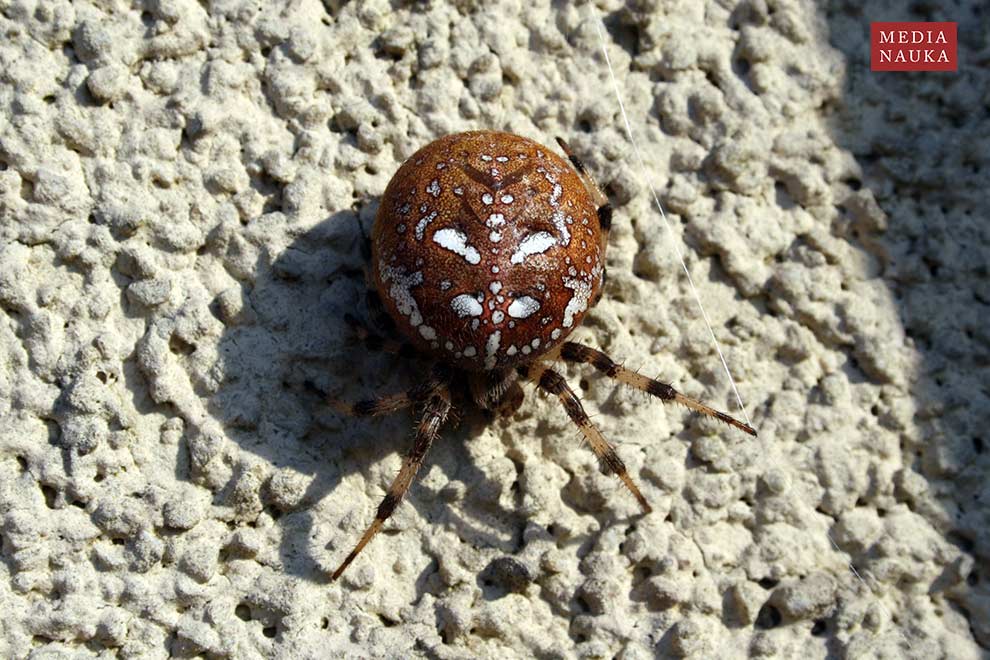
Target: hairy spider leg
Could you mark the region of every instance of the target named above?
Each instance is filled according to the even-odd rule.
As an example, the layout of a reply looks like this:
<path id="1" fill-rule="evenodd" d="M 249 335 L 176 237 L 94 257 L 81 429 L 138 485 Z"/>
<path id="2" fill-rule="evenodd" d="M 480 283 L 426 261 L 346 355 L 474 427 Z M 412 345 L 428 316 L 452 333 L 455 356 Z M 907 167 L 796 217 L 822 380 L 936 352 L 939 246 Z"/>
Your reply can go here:
<path id="1" fill-rule="evenodd" d="M 361 242 L 362 266 L 366 288 L 365 293 L 365 301 L 368 312 L 374 326 L 390 335 L 394 335 L 397 331 L 394 321 L 387 311 L 381 300 L 372 271 L 372 244 L 371 237 L 365 232 L 362 223 L 358 221 L 358 227 L 361 234 Z M 411 345 L 390 340 L 378 340 L 376 335 L 362 326 L 365 336 L 371 337 L 383 344 L 379 348 L 387 352 L 400 354 L 405 358 L 416 354 Z M 357 322 L 348 320 L 352 326 L 358 326 Z"/>
<path id="2" fill-rule="evenodd" d="M 397 341 L 393 339 L 388 339 L 371 331 L 361 322 L 349 314 L 344 314 L 344 320 L 354 332 L 369 351 L 381 351 L 406 358 L 421 357 L 413 345 L 403 341 Z"/>
<path id="3" fill-rule="evenodd" d="M 331 576 L 331 580 L 336 581 L 344 571 L 369 542 L 381 529 L 385 521 L 391 516 L 409 488 L 428 450 L 438 434 L 451 408 L 450 393 L 445 385 L 429 396 L 420 421 L 412 447 L 405 457 L 401 469 L 391 484 L 384 498 L 378 507 L 375 518 L 357 544 Z"/>
<path id="4" fill-rule="evenodd" d="M 393 319 L 386 310 L 379 293 L 371 281 L 366 289 L 365 294 L 366 307 L 373 326 L 388 335 L 393 336 L 399 332 Z M 411 345 L 408 350 L 412 350 Z"/>
<path id="5" fill-rule="evenodd" d="M 379 296 L 371 267 L 372 261 L 372 239 L 366 232 L 359 218 L 355 219 L 361 236 L 360 245 L 360 250 L 362 257 L 362 267 L 366 289 L 365 295 L 366 305 L 369 313 L 375 326 L 389 334 L 393 334 L 395 330 L 394 322 L 385 309 Z"/>
<path id="6" fill-rule="evenodd" d="M 696 400 L 679 393 L 670 385 L 639 374 L 618 364 L 603 352 L 576 342 L 565 342 L 545 357 L 553 360 L 554 354 L 566 362 L 588 364 L 613 379 L 647 393 L 663 401 L 672 401 L 683 405 L 696 412 L 716 419 L 755 437 L 757 433 L 755 429 L 723 412 L 714 409 Z"/>
<path id="7" fill-rule="evenodd" d="M 445 387 L 449 376 L 447 369 L 439 365 L 435 365 L 428 377 L 407 391 L 354 402 L 346 402 L 330 396 L 326 398 L 328 404 L 342 414 L 355 417 L 370 417 L 390 414 L 423 402 L 439 390 Z"/>
<path id="8" fill-rule="evenodd" d="M 650 513 L 652 509 L 628 473 L 626 466 L 616 452 L 615 448 L 604 438 L 600 431 L 592 422 L 584 410 L 580 401 L 561 375 L 542 362 L 538 361 L 531 364 L 518 367 L 518 373 L 532 382 L 542 390 L 557 397 L 563 405 L 569 417 L 578 427 L 596 455 L 603 470 L 617 476 L 634 496 L 645 513 Z"/>
<path id="9" fill-rule="evenodd" d="M 562 137 L 556 137 L 556 140 L 567 156 L 574 167 L 592 198 L 597 208 L 597 213 L 602 234 L 601 252 L 604 256 L 612 221 L 612 206 L 605 193 L 597 183 L 580 158 L 573 153 L 568 143 Z"/>
<path id="10" fill-rule="evenodd" d="M 421 357 L 411 344 L 383 337 L 371 331 L 355 317 L 349 314 L 344 314 L 344 320 L 352 329 L 368 350 L 385 352 L 406 358 Z"/>
<path id="11" fill-rule="evenodd" d="M 328 396 L 326 401 L 338 412 L 344 415 L 355 417 L 372 417 L 390 414 L 413 406 L 425 400 L 436 389 L 428 384 L 420 384 L 405 392 L 352 402 L 348 402 Z"/>
<path id="12" fill-rule="evenodd" d="M 497 417 L 502 418 L 511 417 L 520 407 L 524 399 L 524 393 L 519 383 L 517 373 L 513 368 L 504 370 L 493 370 L 471 375 L 468 379 L 468 383 L 474 402 L 490 421 Z"/>
<path id="13" fill-rule="evenodd" d="M 491 369 L 475 375 L 469 379 L 469 387 L 473 399 L 478 408 L 484 411 L 495 411 L 513 382 L 517 379 L 513 369 Z"/>
<path id="14" fill-rule="evenodd" d="M 508 389 L 504 392 L 495 409 L 496 416 L 504 418 L 510 417 L 516 413 L 523 403 L 524 397 L 524 392 L 518 381 L 513 381 L 508 387 Z"/>
<path id="15" fill-rule="evenodd" d="M 558 136 L 556 140 L 569 159 L 592 198 L 597 208 L 597 213 L 601 234 L 601 261 L 603 269 L 602 278 L 602 284 L 595 298 L 591 303 L 592 307 L 596 305 L 603 294 L 607 277 L 607 268 L 605 264 L 605 257 L 612 220 L 613 210 L 608 197 L 597 183 L 580 158 L 573 153 L 568 143 L 562 138 Z"/>

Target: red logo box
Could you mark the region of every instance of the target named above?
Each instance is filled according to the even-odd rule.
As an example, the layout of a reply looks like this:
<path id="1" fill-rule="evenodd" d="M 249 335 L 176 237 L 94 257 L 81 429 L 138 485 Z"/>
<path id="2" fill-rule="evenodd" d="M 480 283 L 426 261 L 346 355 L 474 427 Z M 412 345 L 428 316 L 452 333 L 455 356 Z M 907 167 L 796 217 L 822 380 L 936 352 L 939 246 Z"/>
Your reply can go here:
<path id="1" fill-rule="evenodd" d="M 958 60 L 957 43 L 957 22 L 872 22 L 871 27 L 871 71 L 957 71 Z"/>

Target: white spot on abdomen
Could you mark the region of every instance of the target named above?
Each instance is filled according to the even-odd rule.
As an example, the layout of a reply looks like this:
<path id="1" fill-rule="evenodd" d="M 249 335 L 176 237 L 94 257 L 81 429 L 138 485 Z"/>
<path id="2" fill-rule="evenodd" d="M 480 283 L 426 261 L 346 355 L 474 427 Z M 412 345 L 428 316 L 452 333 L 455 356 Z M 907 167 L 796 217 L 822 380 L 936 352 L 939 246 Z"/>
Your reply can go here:
<path id="1" fill-rule="evenodd" d="M 417 223 L 415 230 L 415 235 L 416 239 L 421 241 L 424 237 L 425 231 L 427 227 L 438 215 L 435 210 L 428 215 L 421 218 Z"/>
<path id="2" fill-rule="evenodd" d="M 480 253 L 473 247 L 467 244 L 467 236 L 462 232 L 452 228 L 443 228 L 435 232 L 433 236 L 433 241 L 445 249 L 460 255 L 470 264 L 478 264 L 480 261 Z"/>
<path id="3" fill-rule="evenodd" d="M 496 361 L 496 356 L 500 343 L 501 331 L 496 331 L 489 335 L 486 345 L 486 356 L 485 365 L 486 369 L 491 369 L 495 367 Z"/>
<path id="4" fill-rule="evenodd" d="M 438 181 L 439 180 L 433 179 L 426 189 L 426 192 L 434 197 L 438 197 L 441 191 Z"/>
<path id="5" fill-rule="evenodd" d="M 411 291 L 412 287 L 422 284 L 423 276 L 421 271 L 409 274 L 403 269 L 390 266 L 381 267 L 382 280 L 389 285 L 388 296 L 395 305 L 398 312 L 404 316 L 409 317 L 410 324 L 414 327 L 422 325 L 423 319 Z"/>
<path id="6" fill-rule="evenodd" d="M 459 317 L 464 317 L 471 316 L 475 317 L 481 315 L 483 311 L 482 305 L 476 300 L 474 296 L 467 294 L 462 294 L 453 298 L 450 303 L 452 308 Z"/>
<path id="7" fill-rule="evenodd" d="M 535 254 L 540 254 L 544 252 L 556 243 L 556 239 L 548 232 L 541 231 L 528 236 L 521 242 L 516 250 L 510 258 L 510 262 L 514 264 L 521 264 L 528 255 Z"/>
<path id="8" fill-rule="evenodd" d="M 573 319 L 574 315 L 584 312 L 587 308 L 592 289 L 591 284 L 585 280 L 574 278 L 564 278 L 563 282 L 565 287 L 573 290 L 574 292 L 564 311 L 564 317 L 562 323 L 563 327 L 571 327 L 573 324 Z"/>
<path id="9" fill-rule="evenodd" d="M 540 309 L 540 304 L 538 300 L 528 296 L 523 296 L 514 300 L 509 306 L 507 311 L 510 316 L 514 318 L 521 319 L 528 317 Z"/>
<path id="10" fill-rule="evenodd" d="M 562 239 L 562 244 L 565 246 L 569 245 L 570 237 L 570 233 L 567 227 L 568 221 L 573 221 L 569 217 L 565 219 L 563 212 L 559 210 L 555 210 L 551 216 L 551 221 L 559 233 Z"/>

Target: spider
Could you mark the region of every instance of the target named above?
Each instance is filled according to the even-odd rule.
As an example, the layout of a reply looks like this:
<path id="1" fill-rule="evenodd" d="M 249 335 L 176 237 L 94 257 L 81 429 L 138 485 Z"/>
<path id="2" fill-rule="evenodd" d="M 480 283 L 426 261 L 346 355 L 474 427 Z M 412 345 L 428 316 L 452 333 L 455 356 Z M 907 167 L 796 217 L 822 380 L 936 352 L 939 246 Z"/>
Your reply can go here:
<path id="1" fill-rule="evenodd" d="M 676 402 L 756 436 L 754 428 L 678 392 L 670 385 L 628 370 L 600 351 L 566 339 L 600 297 L 605 274 L 604 256 L 613 212 L 606 196 L 564 140 L 556 138 L 571 163 L 532 140 L 508 133 L 476 131 L 445 136 L 420 149 L 400 167 L 387 186 L 373 225 L 370 254 L 374 285 L 368 298 L 384 308 L 385 325 L 397 326 L 406 341 L 383 339 L 348 316 L 348 320 L 369 349 L 384 350 L 404 357 L 429 356 L 434 363 L 424 380 L 407 392 L 354 403 L 332 402 L 345 414 L 374 417 L 418 405 L 423 408 L 413 444 L 364 535 L 331 576 L 335 581 L 383 526 L 407 492 L 428 451 L 452 411 L 472 404 L 489 416 L 511 416 L 523 402 L 522 380 L 559 399 L 599 460 L 603 472 L 615 474 L 636 499 L 645 514 L 652 510 L 615 450 L 588 417 L 577 395 L 551 364 L 556 361 L 587 364 L 611 378 L 663 400 Z"/>

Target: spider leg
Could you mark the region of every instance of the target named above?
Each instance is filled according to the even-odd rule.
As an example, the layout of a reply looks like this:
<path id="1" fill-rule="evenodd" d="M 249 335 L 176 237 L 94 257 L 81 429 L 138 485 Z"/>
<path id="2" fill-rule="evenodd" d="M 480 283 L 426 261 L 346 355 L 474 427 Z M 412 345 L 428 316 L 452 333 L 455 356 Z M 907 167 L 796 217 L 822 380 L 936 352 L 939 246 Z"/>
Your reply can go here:
<path id="1" fill-rule="evenodd" d="M 628 473 L 626 466 L 616 452 L 614 447 L 604 438 L 600 431 L 592 422 L 584 410 L 578 398 L 561 375 L 542 362 L 535 362 L 528 366 L 518 367 L 519 374 L 534 383 L 542 390 L 558 397 L 572 421 L 577 425 L 595 453 L 604 471 L 614 474 L 618 477 L 634 496 L 645 513 L 650 513 L 652 509 Z"/>
<path id="2" fill-rule="evenodd" d="M 601 241 L 602 285 L 595 299 L 591 302 L 591 306 L 595 306 L 600 298 L 604 289 L 607 278 L 607 269 L 605 265 L 605 257 L 612 220 L 613 209 L 607 196 L 597 183 L 580 158 L 574 154 L 566 141 L 557 136 L 556 140 L 567 156 L 582 180 L 585 187 L 591 195 L 597 207 L 597 213 L 601 235 Z"/>
<path id="3" fill-rule="evenodd" d="M 586 188 L 592 196 L 597 208 L 597 212 L 602 235 L 602 255 L 604 255 L 612 220 L 612 207 L 607 196 L 591 175 L 580 158 L 574 154 L 566 141 L 557 136 L 556 140 L 567 156 L 580 177 Z"/>
<path id="4" fill-rule="evenodd" d="M 362 265 L 365 287 L 365 303 L 374 327 L 390 335 L 394 333 L 396 329 L 393 321 L 386 310 L 381 300 L 372 271 L 372 241 L 358 218 L 356 222 L 360 236 L 360 252 L 362 256 Z M 345 313 L 345 320 L 370 350 L 382 350 L 389 353 L 399 354 L 406 358 L 416 354 L 411 345 L 392 340 L 384 339 L 370 330 L 353 316 Z"/>
<path id="5" fill-rule="evenodd" d="M 515 414 L 522 404 L 524 399 L 524 392 L 517 380 L 513 382 L 503 394 L 495 409 L 496 416 L 505 418 L 510 417 Z"/>
<path id="6" fill-rule="evenodd" d="M 338 412 L 344 415 L 355 417 L 372 417 L 390 414 L 417 404 L 423 401 L 432 392 L 426 391 L 420 385 L 408 391 L 350 403 L 334 398 L 328 397 L 327 402 Z"/>
<path id="7" fill-rule="evenodd" d="M 367 308 L 377 327 L 388 332 L 394 331 L 394 326 L 384 307 L 378 294 L 375 280 L 372 270 L 373 249 L 371 237 L 365 230 L 359 218 L 355 216 L 357 227 L 360 234 L 360 251 L 362 259 L 362 266 L 366 291 L 365 295 Z"/>
<path id="8" fill-rule="evenodd" d="M 349 314 L 345 314 L 344 319 L 363 343 L 368 350 L 385 352 L 398 355 L 405 358 L 417 357 L 419 354 L 411 344 L 385 338 L 371 331 L 355 317 Z"/>
<path id="9" fill-rule="evenodd" d="M 375 327 L 388 334 L 394 334 L 397 329 L 394 321 L 385 308 L 379 293 L 374 285 L 373 280 L 370 280 L 365 292 L 365 300 L 367 309 L 370 316 Z"/>
<path id="10" fill-rule="evenodd" d="M 392 514 L 409 488 L 429 448 L 439 432 L 451 408 L 449 390 L 444 386 L 432 394 L 428 400 L 417 430 L 413 445 L 405 457 L 401 469 L 393 481 L 378 508 L 374 519 L 357 544 L 331 576 L 331 580 L 336 581 L 344 571 L 369 542 L 382 528 L 384 523 Z"/>
<path id="11" fill-rule="evenodd" d="M 516 375 L 512 370 L 498 369 L 493 369 L 474 375 L 469 379 L 468 384 L 475 404 L 481 409 L 487 411 L 492 411 L 496 410 L 502 398 L 510 386 L 516 379 Z"/>
<path id="12" fill-rule="evenodd" d="M 389 334 L 395 333 L 395 324 L 387 312 L 381 300 L 372 270 L 373 251 L 371 237 L 366 233 L 359 219 L 358 228 L 361 235 L 361 250 L 363 270 L 366 289 L 365 294 L 365 300 L 368 311 L 375 326 Z"/>
<path id="13" fill-rule="evenodd" d="M 565 342 L 557 350 L 560 358 L 567 362 L 588 364 L 611 378 L 645 392 L 664 401 L 671 401 L 679 403 L 696 412 L 714 418 L 755 437 L 757 433 L 751 426 L 678 392 L 670 385 L 639 374 L 616 363 L 604 353 L 576 342 Z"/>
<path id="14" fill-rule="evenodd" d="M 326 400 L 335 410 L 344 415 L 356 417 L 368 417 L 386 415 L 426 401 L 429 397 L 445 386 L 447 379 L 447 374 L 444 368 L 437 364 L 427 379 L 404 392 L 350 403 L 328 396 Z"/>

